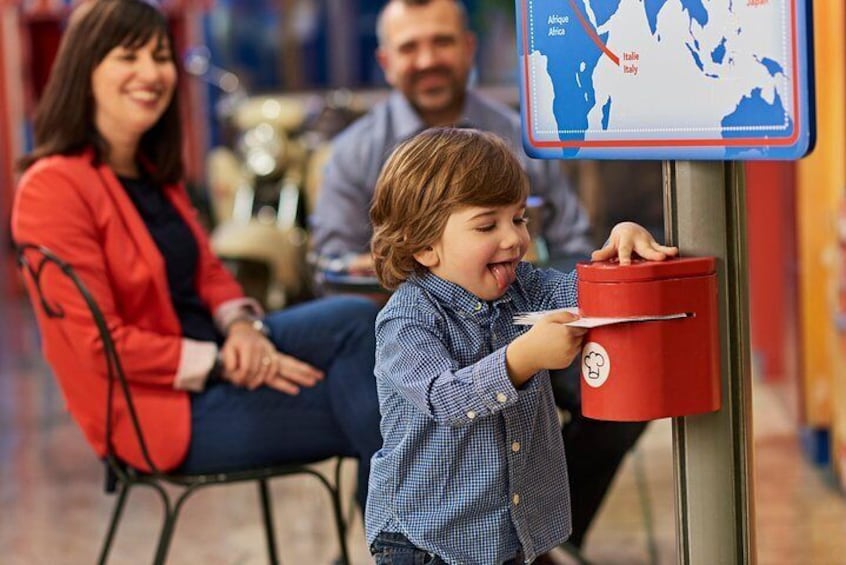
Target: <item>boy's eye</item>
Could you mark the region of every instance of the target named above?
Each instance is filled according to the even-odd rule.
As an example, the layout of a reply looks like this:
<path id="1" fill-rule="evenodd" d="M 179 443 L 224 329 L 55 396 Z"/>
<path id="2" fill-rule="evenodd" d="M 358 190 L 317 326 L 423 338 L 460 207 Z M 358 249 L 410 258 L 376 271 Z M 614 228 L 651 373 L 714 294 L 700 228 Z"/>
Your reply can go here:
<path id="1" fill-rule="evenodd" d="M 480 226 L 477 227 L 476 230 L 482 232 L 489 232 L 496 228 L 496 224 L 492 223 L 491 224 L 487 224 Z"/>
<path id="2" fill-rule="evenodd" d="M 513 220 L 515 225 L 527 225 L 529 222 L 529 218 L 525 216 L 520 216 L 522 217 L 517 217 Z"/>

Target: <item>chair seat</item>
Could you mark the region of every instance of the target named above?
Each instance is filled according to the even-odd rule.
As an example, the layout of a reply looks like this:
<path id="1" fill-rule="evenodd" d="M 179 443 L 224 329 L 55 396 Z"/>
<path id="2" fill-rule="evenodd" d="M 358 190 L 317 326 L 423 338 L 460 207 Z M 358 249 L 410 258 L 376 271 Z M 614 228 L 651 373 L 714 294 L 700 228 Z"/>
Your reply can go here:
<path id="1" fill-rule="evenodd" d="M 166 472 L 157 472 L 153 473 L 140 470 L 114 458 L 103 461 L 108 465 L 117 465 L 134 480 L 140 481 L 151 480 L 159 480 L 171 484 L 181 486 L 201 485 L 215 483 L 232 483 L 273 478 L 297 474 L 321 474 L 307 466 L 323 462 L 321 461 L 279 464 L 279 465 L 227 471 L 192 473 Z"/>

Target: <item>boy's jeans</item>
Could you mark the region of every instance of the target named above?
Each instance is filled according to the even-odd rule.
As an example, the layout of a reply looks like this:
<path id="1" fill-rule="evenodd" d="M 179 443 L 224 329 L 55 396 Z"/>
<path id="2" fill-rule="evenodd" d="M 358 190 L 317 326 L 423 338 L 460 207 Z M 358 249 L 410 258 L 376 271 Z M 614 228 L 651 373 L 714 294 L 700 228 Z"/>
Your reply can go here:
<path id="1" fill-rule="evenodd" d="M 439 557 L 415 546 L 403 535 L 399 533 L 381 532 L 372 543 L 370 550 L 375 560 L 376 565 L 447 565 L 447 563 Z M 517 558 L 507 561 L 504 565 L 518 565 L 523 561 Z"/>
<path id="2" fill-rule="evenodd" d="M 375 560 L 375 565 L 448 565 L 437 556 L 415 546 L 403 535 L 399 533 L 381 532 L 371 544 L 370 550 Z"/>

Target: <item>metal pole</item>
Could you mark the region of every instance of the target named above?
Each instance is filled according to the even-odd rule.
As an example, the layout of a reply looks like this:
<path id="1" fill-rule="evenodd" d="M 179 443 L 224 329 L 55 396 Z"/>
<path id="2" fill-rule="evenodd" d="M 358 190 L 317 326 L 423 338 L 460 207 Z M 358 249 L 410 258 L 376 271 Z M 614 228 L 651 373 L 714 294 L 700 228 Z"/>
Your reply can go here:
<path id="1" fill-rule="evenodd" d="M 665 234 L 667 242 L 679 246 L 682 256 L 711 255 L 717 258 L 721 354 L 722 409 L 714 413 L 673 419 L 677 531 L 679 562 L 684 565 L 736 565 L 755 564 L 754 503 L 752 484 L 751 377 L 749 357 L 748 296 L 745 216 L 745 186 L 742 163 L 678 161 L 664 163 Z"/>

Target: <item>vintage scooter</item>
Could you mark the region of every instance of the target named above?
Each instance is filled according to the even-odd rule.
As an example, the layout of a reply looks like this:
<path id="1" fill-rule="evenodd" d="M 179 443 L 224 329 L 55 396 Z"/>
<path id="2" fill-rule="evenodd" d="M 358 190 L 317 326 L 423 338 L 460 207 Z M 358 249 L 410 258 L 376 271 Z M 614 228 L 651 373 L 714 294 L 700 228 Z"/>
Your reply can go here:
<path id="1" fill-rule="evenodd" d="M 221 89 L 224 94 L 216 109 L 218 118 L 232 130 L 234 140 L 231 145 L 213 148 L 207 158 L 207 176 L 215 223 L 211 237 L 213 249 L 236 275 L 248 294 L 259 300 L 266 308 L 275 309 L 313 296 L 311 270 L 306 260 L 307 246 L 307 216 L 315 198 L 322 164 L 328 152 L 329 140 L 360 113 L 350 109 L 350 97 L 341 92 L 317 95 L 248 95 L 237 76 L 211 64 L 206 48 L 197 48 L 190 51 L 185 61 L 186 70 L 191 74 Z"/>

